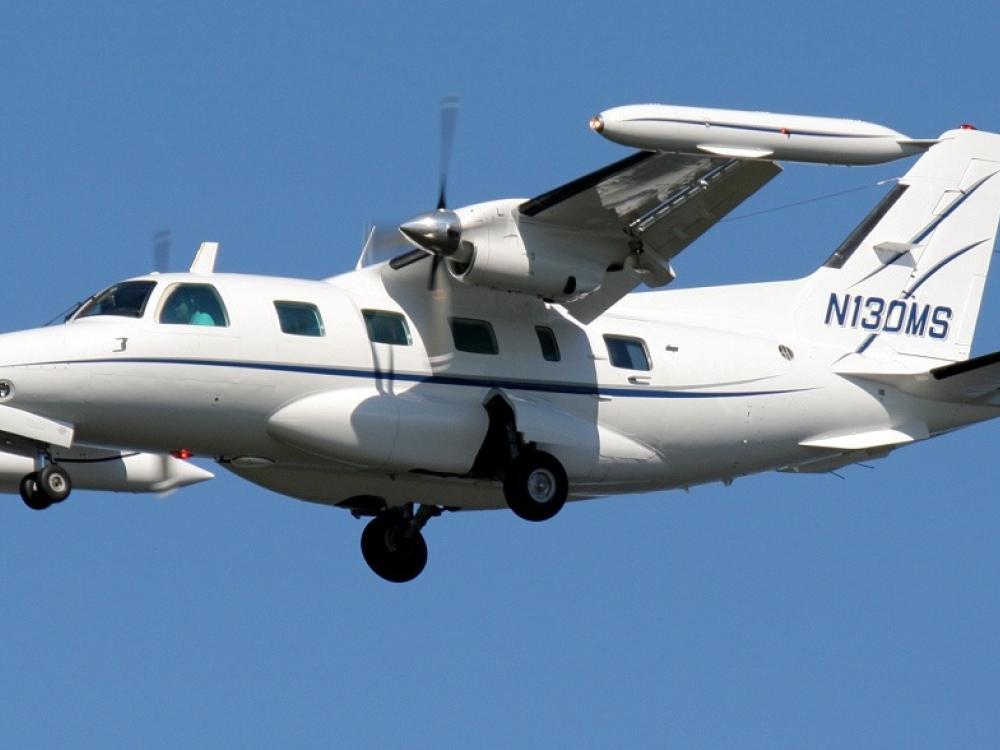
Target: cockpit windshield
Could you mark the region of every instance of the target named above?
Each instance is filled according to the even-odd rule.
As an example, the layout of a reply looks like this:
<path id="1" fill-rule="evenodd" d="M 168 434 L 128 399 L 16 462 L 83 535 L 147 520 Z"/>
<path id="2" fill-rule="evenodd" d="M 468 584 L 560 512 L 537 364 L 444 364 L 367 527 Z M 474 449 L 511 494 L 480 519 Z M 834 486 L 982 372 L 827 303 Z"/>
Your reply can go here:
<path id="1" fill-rule="evenodd" d="M 111 315 L 138 318 L 142 316 L 146 305 L 152 291 L 156 284 L 156 281 L 130 281 L 117 284 L 95 296 L 84 305 L 74 319 L 100 315 Z"/>

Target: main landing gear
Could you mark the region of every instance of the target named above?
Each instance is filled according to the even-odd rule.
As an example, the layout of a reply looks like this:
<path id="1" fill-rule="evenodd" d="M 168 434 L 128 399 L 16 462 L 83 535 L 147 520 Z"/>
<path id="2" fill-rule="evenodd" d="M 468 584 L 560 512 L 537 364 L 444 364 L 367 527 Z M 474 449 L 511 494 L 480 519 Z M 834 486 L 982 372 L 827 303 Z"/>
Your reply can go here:
<path id="1" fill-rule="evenodd" d="M 53 504 L 61 502 L 69 496 L 72 486 L 69 474 L 60 466 L 50 462 L 39 471 L 30 473 L 21 480 L 19 487 L 20 495 L 25 505 L 34 510 L 44 510 Z"/>
<path id="2" fill-rule="evenodd" d="M 361 537 L 361 551 L 366 562 L 377 575 L 390 582 L 401 583 L 410 581 L 417 577 L 425 567 L 427 559 L 427 546 L 420 529 L 432 518 L 441 514 L 441 509 L 435 506 L 421 505 L 415 513 L 411 503 L 401 508 L 392 508 L 381 511 L 366 526 Z"/>
<path id="3" fill-rule="evenodd" d="M 548 520 L 557 514 L 566 502 L 568 491 L 567 474 L 561 463 L 552 455 L 540 450 L 531 442 L 527 442 L 517 428 L 516 417 L 508 401 L 496 394 L 484 405 L 490 420 L 487 432 L 473 467 L 473 476 L 502 481 L 504 497 L 511 510 L 521 518 L 533 522 Z"/>
<path id="4" fill-rule="evenodd" d="M 503 478 L 503 492 L 508 505 L 514 513 L 525 520 L 537 522 L 550 519 L 561 510 L 567 498 L 568 490 L 568 481 L 566 473 L 559 461 L 551 455 L 542 451 L 530 449 L 521 451 L 505 468 Z"/>

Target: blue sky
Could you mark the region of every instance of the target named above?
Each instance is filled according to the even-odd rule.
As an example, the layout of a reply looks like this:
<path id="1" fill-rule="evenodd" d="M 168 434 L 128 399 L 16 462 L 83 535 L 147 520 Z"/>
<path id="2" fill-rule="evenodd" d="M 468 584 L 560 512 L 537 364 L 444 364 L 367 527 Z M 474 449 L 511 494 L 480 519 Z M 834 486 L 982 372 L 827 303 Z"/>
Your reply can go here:
<path id="1" fill-rule="evenodd" d="M 33 513 L 14 497 L 0 498 L 0 722 L 9 746 L 590 747 L 790 748 L 991 746 L 999 735 L 1000 529 L 994 423 L 919 445 L 838 478 L 765 475 L 722 485 L 572 505 L 549 524 L 527 524 L 502 511 L 435 519 L 426 531 L 431 557 L 424 575 L 409 586 L 388 585 L 368 572 L 357 549 L 362 524 L 343 512 L 283 498 L 226 476 L 162 499 L 81 492 L 50 513 Z M 463 97 L 449 190 L 452 205 L 539 193 L 628 153 L 587 130 L 588 117 L 609 106 L 648 101 L 857 117 L 926 138 L 965 121 L 1000 130 L 995 51 L 1000 14 L 993 2 L 968 2 L 955 7 L 850 1 L 831 5 L 582 3 L 559 8 L 538 4 L 287 3 L 282 8 L 222 3 L 5 3 L 0 35 L 0 212 L 5 330 L 34 326 L 113 280 L 150 270 L 152 231 L 171 227 L 175 267 L 185 267 L 200 240 L 222 241 L 221 270 L 318 278 L 350 268 L 369 220 L 399 220 L 432 207 L 436 198 L 438 101 L 446 93 Z M 813 196 L 869 186 L 850 195 L 720 225 L 677 260 L 680 285 L 794 277 L 817 267 L 882 191 L 873 184 L 906 169 L 897 164 L 867 170 L 793 166 L 737 213 L 768 209 Z M 990 279 L 975 351 L 1000 350 L 998 283 Z"/>

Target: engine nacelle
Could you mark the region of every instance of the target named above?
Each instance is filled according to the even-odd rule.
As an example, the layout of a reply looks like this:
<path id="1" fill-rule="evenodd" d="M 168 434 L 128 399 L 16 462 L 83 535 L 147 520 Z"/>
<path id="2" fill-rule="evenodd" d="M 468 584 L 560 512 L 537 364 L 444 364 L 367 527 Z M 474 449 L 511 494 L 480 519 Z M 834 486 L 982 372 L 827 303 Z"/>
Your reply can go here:
<path id="1" fill-rule="evenodd" d="M 455 211 L 461 221 L 462 251 L 449 260 L 448 267 L 454 277 L 463 283 L 528 294 L 559 302 L 571 301 L 594 291 L 602 284 L 607 269 L 627 252 L 627 239 L 623 234 L 608 241 L 609 237 L 535 221 L 520 214 L 517 208 L 524 199 L 509 199 L 466 206 Z"/>

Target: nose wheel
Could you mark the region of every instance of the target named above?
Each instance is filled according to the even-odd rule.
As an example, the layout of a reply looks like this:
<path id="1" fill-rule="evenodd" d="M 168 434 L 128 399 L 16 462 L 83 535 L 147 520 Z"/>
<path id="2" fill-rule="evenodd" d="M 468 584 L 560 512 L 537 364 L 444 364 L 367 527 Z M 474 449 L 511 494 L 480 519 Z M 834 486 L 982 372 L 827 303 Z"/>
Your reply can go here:
<path id="1" fill-rule="evenodd" d="M 407 582 L 417 577 L 423 570 L 427 561 L 427 545 L 420 531 L 429 519 L 442 513 L 440 507 L 423 505 L 414 513 L 411 506 L 384 510 L 366 525 L 361 537 L 362 555 L 372 571 L 385 580 L 396 583 Z"/>
<path id="2" fill-rule="evenodd" d="M 34 510 L 43 510 L 66 499 L 71 492 L 72 484 L 69 475 L 63 468 L 56 464 L 49 464 L 37 472 L 33 472 L 25 476 L 19 484 L 19 493 L 25 505 Z"/>

